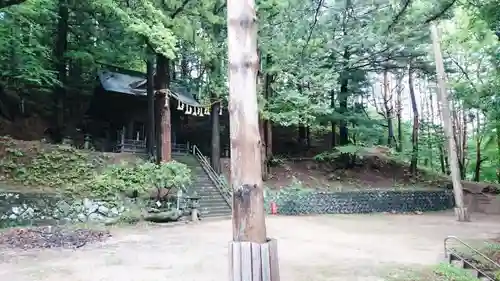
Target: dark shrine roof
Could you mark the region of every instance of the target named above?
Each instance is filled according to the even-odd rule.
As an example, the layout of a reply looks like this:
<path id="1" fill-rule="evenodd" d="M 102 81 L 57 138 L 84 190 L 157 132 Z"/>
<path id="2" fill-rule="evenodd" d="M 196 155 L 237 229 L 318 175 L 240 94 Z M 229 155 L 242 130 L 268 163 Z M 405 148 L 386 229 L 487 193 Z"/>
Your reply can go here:
<path id="1" fill-rule="evenodd" d="M 145 85 L 146 83 L 146 75 L 139 72 L 125 71 L 121 72 L 105 70 L 100 70 L 98 74 L 99 81 L 104 90 L 111 92 L 119 93 L 138 96 L 146 96 L 147 94 Z M 170 95 L 174 98 L 188 105 L 199 107 L 201 106 L 194 98 L 192 94 L 184 87 L 175 83 L 171 83 L 170 88 Z"/>

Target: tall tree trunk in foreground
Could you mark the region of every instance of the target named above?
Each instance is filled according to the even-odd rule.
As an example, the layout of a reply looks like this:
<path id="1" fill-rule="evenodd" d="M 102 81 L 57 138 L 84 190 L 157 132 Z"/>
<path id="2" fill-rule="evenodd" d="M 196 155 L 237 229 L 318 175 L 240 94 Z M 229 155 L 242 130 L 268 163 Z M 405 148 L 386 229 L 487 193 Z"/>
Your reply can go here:
<path id="1" fill-rule="evenodd" d="M 266 243 L 266 232 L 263 191 L 262 185 L 260 139 L 256 83 L 257 71 L 259 67 L 257 53 L 257 31 L 255 5 L 254 0 L 239 1 L 235 0 L 228 0 L 227 5 L 228 27 L 229 81 L 229 104 L 230 126 L 231 156 L 231 185 L 233 189 L 233 241 L 248 241 L 258 243 Z"/>
<path id="2" fill-rule="evenodd" d="M 496 129 L 497 151 L 497 180 L 499 184 L 500 182 L 500 115 L 498 112 L 499 115 L 496 121 L 497 124 Z"/>
<path id="3" fill-rule="evenodd" d="M 443 121 L 443 125 L 449 148 L 448 150 L 451 174 L 456 205 L 455 212 L 458 221 L 469 221 L 470 219 L 467 208 L 465 208 L 463 198 L 463 192 L 458 161 L 456 144 L 453 137 L 452 121 L 451 117 L 449 99 L 446 87 L 444 65 L 440 45 L 440 38 L 436 24 L 431 24 L 431 33 L 436 65 L 436 69 L 438 84 L 438 91 Z"/>
<path id="4" fill-rule="evenodd" d="M 257 32 L 255 4 L 254 0 L 227 0 L 228 31 L 229 95 L 230 135 L 231 149 L 231 169 L 232 203 L 233 241 L 229 244 L 230 277 L 231 281 L 254 280 L 260 280 L 279 281 L 279 268 L 277 254 L 277 240 L 267 238 L 266 231 L 261 163 L 261 138 L 259 128 L 259 114 L 257 98 L 257 74 L 259 67 L 259 61 L 257 55 Z"/>

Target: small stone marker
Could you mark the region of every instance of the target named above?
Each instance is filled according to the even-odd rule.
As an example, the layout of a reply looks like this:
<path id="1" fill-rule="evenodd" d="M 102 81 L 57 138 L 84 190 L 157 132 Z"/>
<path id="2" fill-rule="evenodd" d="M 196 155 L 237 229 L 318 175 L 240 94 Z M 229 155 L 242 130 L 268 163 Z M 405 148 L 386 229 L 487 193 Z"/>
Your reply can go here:
<path id="1" fill-rule="evenodd" d="M 194 208 L 196 209 L 192 209 L 191 214 L 191 220 L 194 222 L 198 222 L 199 220 L 198 209 Z"/>

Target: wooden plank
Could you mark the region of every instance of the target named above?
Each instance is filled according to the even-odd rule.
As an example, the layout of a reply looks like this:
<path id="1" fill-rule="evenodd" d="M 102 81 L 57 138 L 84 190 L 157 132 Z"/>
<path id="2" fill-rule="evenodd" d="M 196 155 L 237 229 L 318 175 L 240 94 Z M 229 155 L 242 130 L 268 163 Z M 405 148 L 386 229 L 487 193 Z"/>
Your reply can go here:
<path id="1" fill-rule="evenodd" d="M 244 281 L 252 281 L 252 256 L 251 252 L 252 248 L 252 243 L 248 242 L 241 242 L 240 244 L 241 266 L 241 280 Z"/>
<path id="2" fill-rule="evenodd" d="M 234 272 L 233 255 L 233 250 L 234 244 L 235 243 L 231 242 L 229 244 L 228 255 L 229 253 L 229 280 L 233 280 L 234 278 Z"/>
<path id="3" fill-rule="evenodd" d="M 277 240 L 268 240 L 268 243 L 255 243 L 246 241 L 244 242 L 231 242 L 229 246 L 230 262 L 229 260 L 230 272 L 230 281 L 279 281 L 279 269 L 277 249 Z"/>
<path id="4" fill-rule="evenodd" d="M 240 243 L 236 243 L 234 242 L 230 244 L 232 245 L 230 255 L 230 260 L 232 260 L 232 268 L 231 266 L 232 272 L 232 277 L 231 281 L 242 281 L 241 270 L 242 270 L 241 265 L 241 252 Z"/>
<path id="5" fill-rule="evenodd" d="M 261 262 L 261 248 L 260 244 L 252 243 L 251 253 L 252 259 L 252 281 L 262 281 L 262 276 L 261 267 L 262 269 Z"/>
<path id="6" fill-rule="evenodd" d="M 279 269 L 278 255 L 277 240 L 273 239 L 271 239 L 268 243 L 269 247 L 270 259 L 269 265 L 270 263 L 270 269 L 271 279 L 272 281 L 276 281 L 280 280 Z"/>
<path id="7" fill-rule="evenodd" d="M 260 245 L 261 255 L 262 276 L 262 281 L 272 281 L 271 277 L 270 258 L 270 250 L 269 245 L 270 244 L 266 243 Z"/>

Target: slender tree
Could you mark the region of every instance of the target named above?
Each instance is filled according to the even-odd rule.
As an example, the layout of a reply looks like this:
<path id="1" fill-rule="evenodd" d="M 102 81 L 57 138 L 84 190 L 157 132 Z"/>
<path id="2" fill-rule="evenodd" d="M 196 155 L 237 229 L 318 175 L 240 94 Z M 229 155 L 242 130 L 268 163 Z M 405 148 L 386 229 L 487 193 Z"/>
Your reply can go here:
<path id="1" fill-rule="evenodd" d="M 463 192 L 457 153 L 457 147 L 453 135 L 453 131 L 449 100 L 446 86 L 444 66 L 440 44 L 440 38 L 436 24 L 431 24 L 431 33 L 436 65 L 436 69 L 438 84 L 438 95 L 440 102 L 444 130 L 448 145 L 449 161 L 450 167 L 456 206 L 455 211 L 458 221 L 469 221 L 470 219 L 467 209 L 464 205 L 463 196 Z"/>

